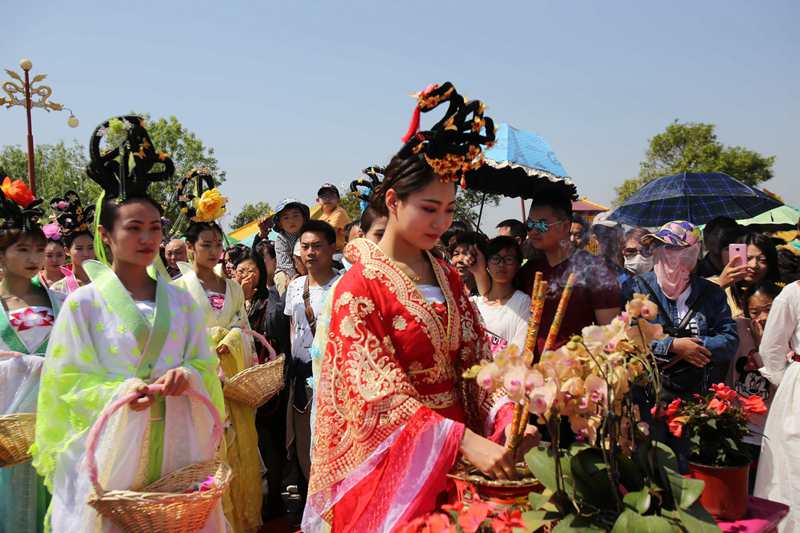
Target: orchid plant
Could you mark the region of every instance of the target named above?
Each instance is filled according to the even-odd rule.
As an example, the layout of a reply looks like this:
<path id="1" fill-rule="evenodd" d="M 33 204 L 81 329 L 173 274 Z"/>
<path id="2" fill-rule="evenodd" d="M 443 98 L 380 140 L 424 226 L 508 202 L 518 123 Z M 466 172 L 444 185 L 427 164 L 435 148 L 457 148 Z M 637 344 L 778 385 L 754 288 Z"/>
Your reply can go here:
<path id="1" fill-rule="evenodd" d="M 521 353 L 513 346 L 468 372 L 482 388 L 492 392 L 503 387 L 510 400 L 524 406 L 549 433 L 550 442 L 533 449 L 525 456 L 529 470 L 546 487 L 542 494 L 530 493 L 529 511 L 523 514 L 526 532 L 557 524 L 554 531 L 716 530 L 713 520 L 697 502 L 703 487 L 702 481 L 684 478 L 679 474 L 676 457 L 670 448 L 652 439 L 648 424 L 643 421 L 632 394 L 635 386 L 652 387 L 656 395 L 655 404 L 659 406 L 660 376 L 650 345 L 664 336 L 661 326 L 651 322 L 657 317 L 658 307 L 644 295 L 637 294 L 626 305 L 625 311 L 608 325 L 587 327 L 558 350 L 545 352 L 536 364 L 530 365 L 531 355 Z M 578 441 L 565 451 L 560 444 L 561 419 L 567 420 Z"/>

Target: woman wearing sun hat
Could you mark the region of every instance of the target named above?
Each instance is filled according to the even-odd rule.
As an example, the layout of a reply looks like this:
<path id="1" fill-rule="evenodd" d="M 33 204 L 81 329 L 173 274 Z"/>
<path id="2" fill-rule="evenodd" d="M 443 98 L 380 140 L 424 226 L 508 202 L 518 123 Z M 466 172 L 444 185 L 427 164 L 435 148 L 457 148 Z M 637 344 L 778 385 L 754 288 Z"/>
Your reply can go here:
<path id="1" fill-rule="evenodd" d="M 653 343 L 653 350 L 660 367 L 662 378 L 661 402 L 666 404 L 676 398 L 689 398 L 696 393 L 705 393 L 711 384 L 724 381 L 730 363 L 737 350 L 739 340 L 735 321 L 731 317 L 724 292 L 715 284 L 697 275 L 695 271 L 700 251 L 700 228 L 688 221 L 673 221 L 662 226 L 658 232 L 645 235 L 641 243 L 653 248 L 654 270 L 630 279 L 623 287 L 623 300 L 627 301 L 636 293 L 648 295 L 658 306 L 659 312 L 656 321 L 664 327 L 666 337 Z M 671 446 L 679 456 L 679 460 L 686 459 L 678 442 L 662 426 L 654 427 L 654 435 Z M 654 402 L 654 391 L 643 391 L 643 402 L 649 411 Z"/>

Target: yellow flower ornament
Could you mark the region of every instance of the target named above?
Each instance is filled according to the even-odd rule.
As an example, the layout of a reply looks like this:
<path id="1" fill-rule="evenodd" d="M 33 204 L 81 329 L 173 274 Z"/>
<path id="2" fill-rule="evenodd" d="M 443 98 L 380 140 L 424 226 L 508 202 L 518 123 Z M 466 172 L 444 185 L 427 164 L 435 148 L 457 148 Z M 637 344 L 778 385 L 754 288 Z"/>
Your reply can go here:
<path id="1" fill-rule="evenodd" d="M 197 222 L 212 222 L 220 218 L 224 215 L 226 210 L 227 198 L 221 195 L 218 189 L 214 188 L 204 192 L 200 197 L 195 199 L 195 207 L 196 215 L 191 219 Z"/>

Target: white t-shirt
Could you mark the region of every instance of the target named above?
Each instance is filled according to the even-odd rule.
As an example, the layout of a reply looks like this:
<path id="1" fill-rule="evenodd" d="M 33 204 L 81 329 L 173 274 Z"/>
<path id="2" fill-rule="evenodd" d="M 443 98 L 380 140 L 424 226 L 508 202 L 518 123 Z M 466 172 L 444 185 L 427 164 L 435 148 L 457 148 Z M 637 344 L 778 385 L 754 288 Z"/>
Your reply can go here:
<path id="1" fill-rule="evenodd" d="M 504 305 L 500 305 L 487 303 L 483 296 L 475 296 L 471 298 L 476 305 L 484 321 L 492 352 L 494 354 L 512 344 L 516 345 L 520 350 L 524 348 L 530 314 L 531 298 L 521 291 L 515 291 L 511 297 Z"/>
<path id="2" fill-rule="evenodd" d="M 303 298 L 304 287 L 307 276 L 302 276 L 290 282 L 286 291 L 286 300 L 284 314 L 292 318 L 292 327 L 290 334 L 292 357 L 303 362 L 311 362 L 311 356 L 310 352 L 314 336 L 307 320 Z M 315 316 L 319 318 L 325 293 L 341 275 L 337 274 L 323 287 L 313 285 L 309 285 L 309 302 Z"/>

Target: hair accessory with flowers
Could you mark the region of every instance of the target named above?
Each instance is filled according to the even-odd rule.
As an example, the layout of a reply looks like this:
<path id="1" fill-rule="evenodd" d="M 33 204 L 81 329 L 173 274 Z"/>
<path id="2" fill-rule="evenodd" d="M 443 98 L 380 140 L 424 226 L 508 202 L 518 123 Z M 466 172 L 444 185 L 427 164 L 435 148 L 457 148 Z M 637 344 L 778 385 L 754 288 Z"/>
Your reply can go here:
<path id="1" fill-rule="evenodd" d="M 483 164 L 483 146 L 490 147 L 495 139 L 495 129 L 492 119 L 484 116 L 485 105 L 478 100 L 468 101 L 458 93 L 452 83 L 446 81 L 443 85 L 433 84 L 416 94 L 417 102 L 409 129 L 403 139 L 404 145 L 399 154 L 417 154 L 422 156 L 442 180 L 463 183 L 464 174 L 479 167 Z M 434 109 L 444 102 L 449 102 L 449 106 L 442 119 L 429 130 L 420 132 L 420 114 Z"/>
<path id="2" fill-rule="evenodd" d="M 205 223 L 214 222 L 223 216 L 226 211 L 227 198 L 221 195 L 215 186 L 213 178 L 209 170 L 205 168 L 195 168 L 179 182 L 177 189 L 177 200 L 181 214 L 192 222 Z"/>
<path id="3" fill-rule="evenodd" d="M 117 198 L 120 202 L 128 198 L 145 196 L 150 183 L 168 180 L 174 174 L 174 163 L 165 153 L 156 151 L 145 128 L 144 118 L 133 115 L 129 115 L 112 118 L 99 125 L 94 131 L 89 143 L 91 160 L 87 168 L 87 175 L 102 187 L 107 198 Z M 153 170 L 156 165 L 162 166 L 160 170 Z"/>
<path id="4" fill-rule="evenodd" d="M 29 187 L 21 179 L 13 180 L 0 169 L 0 175 L 3 179 L 0 189 L 2 193 L 0 197 L 0 230 L 17 230 L 28 231 L 40 228 L 40 220 L 44 213 L 38 206 L 43 200 L 35 198 Z"/>
<path id="5" fill-rule="evenodd" d="M 57 222 L 53 222 L 42 226 L 42 230 L 47 240 L 60 243 L 62 238 L 61 228 Z"/>
<path id="6" fill-rule="evenodd" d="M 79 195 L 74 191 L 67 191 L 63 197 L 54 198 L 50 201 L 50 205 L 54 212 L 56 220 L 60 229 L 60 234 L 66 237 L 74 234 L 90 232 L 93 223 L 95 207 L 91 206 L 83 207 Z"/>

